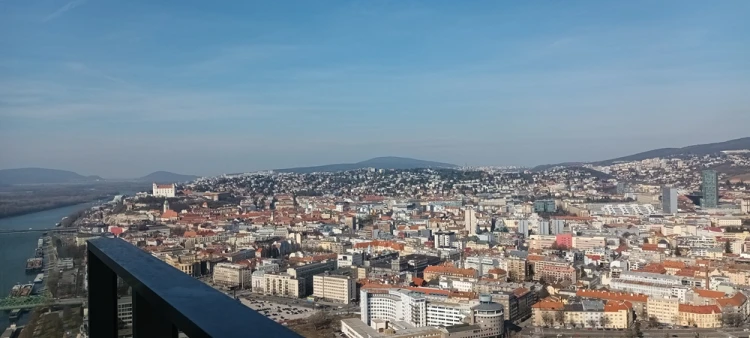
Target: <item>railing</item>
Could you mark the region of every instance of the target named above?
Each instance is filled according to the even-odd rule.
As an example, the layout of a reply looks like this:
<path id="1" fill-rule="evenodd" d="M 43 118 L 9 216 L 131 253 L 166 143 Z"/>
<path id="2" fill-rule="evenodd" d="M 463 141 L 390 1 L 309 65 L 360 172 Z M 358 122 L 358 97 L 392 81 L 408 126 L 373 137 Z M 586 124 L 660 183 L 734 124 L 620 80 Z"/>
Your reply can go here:
<path id="1" fill-rule="evenodd" d="M 88 241 L 89 330 L 89 336 L 97 338 L 117 337 L 118 326 L 117 309 L 117 276 L 121 278 L 132 288 L 133 308 L 133 334 L 134 338 L 155 337 L 177 337 L 179 330 L 191 338 L 213 337 L 220 338 L 244 337 L 283 338 L 290 337 L 299 338 L 298 334 L 245 306 L 236 300 L 185 274 L 121 239 L 97 238 Z"/>

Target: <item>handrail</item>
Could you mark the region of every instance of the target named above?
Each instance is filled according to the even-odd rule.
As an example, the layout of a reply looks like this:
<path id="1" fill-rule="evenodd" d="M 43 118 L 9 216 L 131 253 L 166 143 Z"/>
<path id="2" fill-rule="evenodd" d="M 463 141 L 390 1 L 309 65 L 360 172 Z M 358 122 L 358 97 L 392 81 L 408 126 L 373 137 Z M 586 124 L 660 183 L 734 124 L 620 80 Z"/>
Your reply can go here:
<path id="1" fill-rule="evenodd" d="M 271 337 L 275 338 L 292 337 L 302 337 L 289 329 L 260 314 L 223 293 L 174 268 L 142 250 L 120 239 L 104 237 L 88 240 L 90 328 L 93 337 L 95 331 L 103 336 L 107 336 L 116 331 L 116 318 L 112 321 L 109 316 L 96 311 L 111 311 L 111 315 L 116 317 L 116 284 L 112 272 L 124 280 L 132 288 L 133 302 L 134 333 L 136 337 L 143 336 L 160 336 L 165 331 L 151 326 L 165 326 L 169 336 L 175 336 L 178 329 L 191 338 L 210 337 Z"/>

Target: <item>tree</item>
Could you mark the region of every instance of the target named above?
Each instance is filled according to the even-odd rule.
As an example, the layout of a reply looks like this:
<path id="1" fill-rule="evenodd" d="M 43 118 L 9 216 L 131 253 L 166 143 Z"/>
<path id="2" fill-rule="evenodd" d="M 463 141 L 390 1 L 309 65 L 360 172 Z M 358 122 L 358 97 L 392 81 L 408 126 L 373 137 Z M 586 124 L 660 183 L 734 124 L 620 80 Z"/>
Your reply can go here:
<path id="1" fill-rule="evenodd" d="M 554 319 L 552 315 L 548 312 L 544 312 L 542 315 L 542 320 L 544 324 L 545 327 L 547 327 L 551 326 L 554 321 Z"/>
<path id="2" fill-rule="evenodd" d="M 331 324 L 332 318 L 330 318 L 326 312 L 322 311 L 318 311 L 313 315 L 308 318 L 308 323 L 312 324 L 315 328 L 316 330 L 319 329 L 324 328 Z"/>
<path id="3" fill-rule="evenodd" d="M 574 319 L 570 319 L 569 323 L 569 327 L 574 328 L 576 328 L 576 323 L 572 320 Z"/>
<path id="4" fill-rule="evenodd" d="M 728 312 L 730 313 L 726 313 L 722 314 L 722 321 L 724 326 L 727 327 L 738 327 L 742 325 L 743 321 L 741 315 L 738 313 L 732 312 Z"/>
<path id="5" fill-rule="evenodd" d="M 561 325 L 564 325 L 565 321 L 564 311 L 557 311 L 554 316 L 556 321 Z"/>
<path id="6" fill-rule="evenodd" d="M 593 328 L 597 326 L 597 321 L 593 319 L 590 319 L 586 321 L 586 322 L 588 326 L 588 327 Z"/>
<path id="7" fill-rule="evenodd" d="M 633 331 L 636 337 L 641 338 L 643 338 L 643 333 L 641 330 L 641 326 L 640 322 L 635 322 L 635 324 L 633 326 Z"/>
<path id="8" fill-rule="evenodd" d="M 659 322 L 658 318 L 654 316 L 650 316 L 648 319 L 648 327 L 651 328 L 655 328 L 659 326 Z"/>
<path id="9" fill-rule="evenodd" d="M 609 317 L 603 314 L 600 318 L 599 323 L 602 328 L 604 328 L 608 327 L 611 323 L 611 321 Z"/>
<path id="10" fill-rule="evenodd" d="M 726 241 L 725 244 L 725 253 L 732 253 L 731 243 L 730 241 Z"/>
<path id="11" fill-rule="evenodd" d="M 186 228 L 179 226 L 181 227 L 170 228 L 170 234 L 176 236 L 180 237 L 184 236 L 185 232 L 186 232 Z"/>

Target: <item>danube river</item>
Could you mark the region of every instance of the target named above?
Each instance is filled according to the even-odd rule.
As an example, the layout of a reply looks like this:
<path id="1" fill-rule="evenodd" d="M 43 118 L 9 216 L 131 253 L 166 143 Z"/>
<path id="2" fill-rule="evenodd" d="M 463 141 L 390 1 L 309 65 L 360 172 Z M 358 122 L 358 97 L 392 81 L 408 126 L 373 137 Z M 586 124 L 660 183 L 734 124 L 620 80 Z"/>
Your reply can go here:
<path id="1" fill-rule="evenodd" d="M 27 275 L 25 271 L 26 259 L 34 256 L 34 252 L 37 242 L 43 233 L 37 232 L 33 233 L 0 234 L 0 298 L 7 297 L 13 285 L 20 283 L 27 283 L 33 281 L 37 273 Z M 53 228 L 62 218 L 80 210 L 88 208 L 98 204 L 97 202 L 92 202 L 49 210 L 13 217 L 0 219 L 0 230 L 16 229 L 21 230 L 30 228 L 35 229 Z M 8 313 L 0 310 L 0 333 L 8 326 Z"/>

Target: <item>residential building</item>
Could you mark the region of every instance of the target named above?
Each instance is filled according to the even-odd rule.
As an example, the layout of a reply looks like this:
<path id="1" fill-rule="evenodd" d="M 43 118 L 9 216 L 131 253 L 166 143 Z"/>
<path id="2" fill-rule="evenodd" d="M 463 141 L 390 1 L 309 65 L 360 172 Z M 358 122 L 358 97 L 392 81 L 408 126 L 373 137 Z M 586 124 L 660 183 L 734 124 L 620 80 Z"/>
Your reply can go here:
<path id="1" fill-rule="evenodd" d="M 434 234 L 434 240 L 436 248 L 450 248 L 456 240 L 456 236 L 455 232 L 449 231 L 439 231 Z"/>
<path id="2" fill-rule="evenodd" d="M 313 296 L 326 300 L 339 303 L 348 304 L 356 299 L 356 280 L 350 276 L 340 275 L 334 275 L 327 273 L 313 276 Z"/>
<path id="3" fill-rule="evenodd" d="M 267 295 L 272 295 L 284 297 L 297 298 L 303 297 L 307 295 L 305 287 L 305 279 L 297 278 L 287 273 L 280 273 L 276 274 L 266 273 L 263 276 L 264 283 L 263 288 L 263 293 Z"/>
<path id="4" fill-rule="evenodd" d="M 649 297 L 647 305 L 649 318 L 653 317 L 656 318 L 659 323 L 674 325 L 680 325 L 680 320 L 679 307 L 680 299 L 673 297 Z"/>
<path id="5" fill-rule="evenodd" d="M 577 271 L 569 262 L 565 261 L 542 260 L 535 263 L 533 279 L 537 281 L 543 279 L 548 282 L 569 281 L 575 284 L 577 281 Z"/>
<path id="6" fill-rule="evenodd" d="M 243 289 L 252 287 L 251 281 L 252 273 L 251 269 L 244 265 L 223 262 L 215 265 L 213 269 L 213 282 L 218 285 L 233 288 L 239 288 Z"/>
<path id="7" fill-rule="evenodd" d="M 464 215 L 464 222 L 465 230 L 470 234 L 476 234 L 478 221 L 477 219 L 476 212 L 472 206 L 467 206 Z"/>
<path id="8" fill-rule="evenodd" d="M 721 309 L 715 305 L 698 305 L 680 304 L 679 307 L 680 325 L 701 328 L 718 328 L 722 327 L 722 316 Z"/>
<path id="9" fill-rule="evenodd" d="M 525 280 L 529 271 L 527 261 L 523 259 L 515 257 L 509 257 L 505 262 L 507 266 L 508 275 L 509 281 L 515 281 L 519 282 Z"/>
<path id="10" fill-rule="evenodd" d="M 471 268 L 467 269 L 458 268 L 451 266 L 429 266 L 424 269 L 424 280 L 429 281 L 435 279 L 439 279 L 440 276 L 457 277 L 473 278 L 477 277 L 477 270 Z"/>

